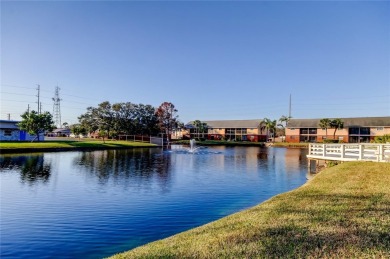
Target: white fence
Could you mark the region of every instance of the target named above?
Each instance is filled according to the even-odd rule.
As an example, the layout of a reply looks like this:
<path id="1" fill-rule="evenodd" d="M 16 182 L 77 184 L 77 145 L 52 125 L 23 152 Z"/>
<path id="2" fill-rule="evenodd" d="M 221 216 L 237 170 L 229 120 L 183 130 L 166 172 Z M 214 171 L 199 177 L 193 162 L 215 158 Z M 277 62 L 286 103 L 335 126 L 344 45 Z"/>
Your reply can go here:
<path id="1" fill-rule="evenodd" d="M 164 139 L 160 137 L 156 137 L 139 135 L 119 135 L 119 140 L 132 141 L 137 142 L 141 142 L 154 144 L 158 146 L 164 146 Z"/>
<path id="2" fill-rule="evenodd" d="M 310 159 L 334 160 L 343 161 L 365 161 L 386 162 L 390 162 L 390 144 L 363 144 L 309 144 L 309 151 L 307 157 Z"/>

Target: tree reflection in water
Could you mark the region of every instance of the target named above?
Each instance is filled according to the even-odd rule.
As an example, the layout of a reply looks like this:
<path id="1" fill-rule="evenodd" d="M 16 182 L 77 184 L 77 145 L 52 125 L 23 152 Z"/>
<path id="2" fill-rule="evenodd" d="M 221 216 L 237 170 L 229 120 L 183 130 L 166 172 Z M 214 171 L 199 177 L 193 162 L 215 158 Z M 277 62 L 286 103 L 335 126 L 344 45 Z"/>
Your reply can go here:
<path id="1" fill-rule="evenodd" d="M 75 171 L 87 172 L 90 177 L 97 178 L 100 184 L 104 185 L 111 181 L 125 186 L 129 181 L 145 186 L 153 179 L 157 179 L 163 190 L 166 189 L 170 178 L 170 166 L 171 160 L 170 156 L 164 153 L 162 149 L 129 149 L 127 150 L 110 150 L 87 152 L 81 152 L 74 160 L 74 164 L 78 169 Z"/>
<path id="2" fill-rule="evenodd" d="M 0 168 L 3 172 L 3 170 L 14 170 L 20 173 L 21 180 L 23 183 L 28 182 L 26 183 L 34 184 L 39 182 L 46 183 L 49 181 L 51 174 L 51 165 L 49 161 L 45 163 L 44 154 L 35 154 L 33 155 L 15 156 L 9 155 L 11 156 L 0 156 Z"/>

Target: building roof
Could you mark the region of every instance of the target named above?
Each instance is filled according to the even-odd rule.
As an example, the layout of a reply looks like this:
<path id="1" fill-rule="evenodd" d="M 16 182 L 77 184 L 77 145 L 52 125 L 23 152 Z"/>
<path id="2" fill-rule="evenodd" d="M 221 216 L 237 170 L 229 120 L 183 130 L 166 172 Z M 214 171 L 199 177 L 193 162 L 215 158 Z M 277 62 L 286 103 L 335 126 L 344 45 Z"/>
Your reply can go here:
<path id="1" fill-rule="evenodd" d="M 340 118 L 344 123 L 344 127 L 376 127 L 380 126 L 385 127 L 389 127 L 390 125 L 390 116 L 388 117 L 371 117 L 349 118 Z M 287 128 L 319 128 L 319 124 L 321 119 L 292 119 L 287 123 Z M 336 118 L 329 118 L 331 120 Z"/>
<path id="2" fill-rule="evenodd" d="M 4 120 L 0 120 L 0 128 L 5 129 L 18 129 L 20 128 L 16 125 L 21 121 Z"/>
<path id="3" fill-rule="evenodd" d="M 257 128 L 262 120 L 263 119 L 255 119 L 251 120 L 224 120 L 204 121 L 200 121 L 207 124 L 209 128 Z M 186 125 L 187 129 L 193 127 L 193 120 Z"/>
<path id="4" fill-rule="evenodd" d="M 70 133 L 70 129 L 62 128 L 56 128 L 58 129 L 54 129 L 53 132 L 54 133 Z"/>

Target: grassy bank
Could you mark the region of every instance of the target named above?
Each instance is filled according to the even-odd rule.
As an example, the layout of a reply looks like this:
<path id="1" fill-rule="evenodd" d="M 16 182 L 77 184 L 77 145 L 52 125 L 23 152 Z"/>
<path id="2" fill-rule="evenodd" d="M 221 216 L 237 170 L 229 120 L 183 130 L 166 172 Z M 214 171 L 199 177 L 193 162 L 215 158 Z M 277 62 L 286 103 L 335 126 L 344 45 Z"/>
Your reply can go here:
<path id="1" fill-rule="evenodd" d="M 0 152 L 3 153 L 26 152 L 37 151 L 46 151 L 79 150 L 102 149 L 130 148 L 139 147 L 152 147 L 156 145 L 145 143 L 138 142 L 120 141 L 105 141 L 104 144 L 102 140 L 82 141 L 76 141 L 55 141 L 33 142 L 19 142 L 21 141 L 13 142 L 0 142 Z"/>
<path id="2" fill-rule="evenodd" d="M 198 145 L 207 146 L 219 145 L 230 146 L 265 146 L 267 145 L 275 147 L 280 147 L 299 148 L 308 148 L 309 143 L 295 143 L 277 142 L 273 143 L 255 142 L 243 141 L 245 142 L 237 141 L 225 141 L 209 140 L 205 140 L 203 141 L 196 141 L 197 146 Z M 189 140 L 178 140 L 171 143 L 176 144 L 180 144 L 189 145 Z"/>
<path id="3" fill-rule="evenodd" d="M 214 222 L 174 236 L 135 249 L 125 253 L 116 255 L 112 258 L 249 258 L 297 258 L 304 257 L 315 258 L 319 257 L 332 258 L 336 257 L 349 258 L 390 258 L 390 163 L 349 162 L 324 170 L 305 185 L 293 191 L 279 195 L 253 208 L 237 213 Z"/>
<path id="4" fill-rule="evenodd" d="M 198 141 L 197 139 L 196 144 L 196 145 L 207 146 L 216 146 L 220 145 L 229 146 L 264 146 L 266 145 L 262 142 L 252 142 L 246 141 L 248 142 L 232 141 L 224 141 L 210 140 Z M 189 140 L 176 140 L 178 141 L 173 141 L 172 144 L 180 144 L 189 145 Z"/>
<path id="5" fill-rule="evenodd" d="M 308 148 L 309 144 L 310 143 L 295 143 L 279 142 L 274 142 L 276 143 L 272 143 L 270 144 L 274 147 L 280 147 L 297 148 Z"/>

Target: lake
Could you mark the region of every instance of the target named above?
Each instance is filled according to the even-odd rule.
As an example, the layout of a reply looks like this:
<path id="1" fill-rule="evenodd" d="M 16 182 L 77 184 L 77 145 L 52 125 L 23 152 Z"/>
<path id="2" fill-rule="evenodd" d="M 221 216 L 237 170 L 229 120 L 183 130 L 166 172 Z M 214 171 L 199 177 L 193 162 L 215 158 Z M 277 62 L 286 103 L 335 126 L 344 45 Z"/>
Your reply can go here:
<path id="1" fill-rule="evenodd" d="M 306 150 L 300 149 L 249 147 L 217 147 L 201 148 L 192 153 L 188 152 L 186 147 L 175 146 L 171 149 L 162 149 L 158 148 L 96 151 L 88 152 L 68 152 L 0 155 L 1 204 L 1 258 L 102 258 L 196 227 L 258 204 L 277 194 L 297 188 L 306 182 L 307 169 Z"/>

